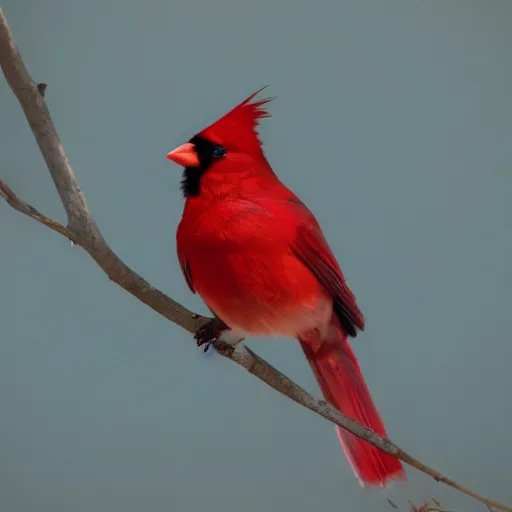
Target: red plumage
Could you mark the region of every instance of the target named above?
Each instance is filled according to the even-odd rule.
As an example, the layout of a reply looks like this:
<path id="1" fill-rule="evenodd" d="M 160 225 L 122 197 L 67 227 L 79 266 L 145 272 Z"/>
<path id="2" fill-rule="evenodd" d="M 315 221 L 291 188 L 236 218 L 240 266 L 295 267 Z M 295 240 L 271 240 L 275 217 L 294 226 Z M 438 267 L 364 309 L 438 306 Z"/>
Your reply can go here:
<path id="1" fill-rule="evenodd" d="M 261 142 L 256 131 L 260 119 L 270 117 L 270 113 L 263 106 L 272 100 L 268 98 L 256 101 L 252 101 L 256 95 L 260 93 L 264 88 L 261 88 L 226 114 L 209 126 L 201 131 L 200 135 L 206 139 L 226 146 L 232 146 L 251 154 L 254 156 L 263 156 L 261 148 Z"/>
<path id="2" fill-rule="evenodd" d="M 269 100 L 253 101 L 256 92 L 217 121 L 196 135 L 187 143 L 168 154 L 168 158 L 185 166 L 183 185 L 186 203 L 177 234 L 178 258 L 187 283 L 232 330 L 245 334 L 293 336 L 299 340 L 326 399 L 343 413 L 385 437 L 386 431 L 368 390 L 347 338 L 364 329 L 364 318 L 316 219 L 298 197 L 280 182 L 265 158 L 256 129 L 259 119 L 270 116 L 264 106 Z M 364 441 L 338 429 L 341 444 L 357 476 L 366 485 L 385 485 L 389 480 L 406 478 L 400 462 Z"/>

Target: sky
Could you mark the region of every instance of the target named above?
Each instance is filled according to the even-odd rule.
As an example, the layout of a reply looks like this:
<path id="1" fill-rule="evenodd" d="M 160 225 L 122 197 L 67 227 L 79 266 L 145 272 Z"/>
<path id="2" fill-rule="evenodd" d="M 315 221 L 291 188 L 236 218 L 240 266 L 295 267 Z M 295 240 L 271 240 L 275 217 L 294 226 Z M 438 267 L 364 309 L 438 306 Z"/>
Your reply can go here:
<path id="1" fill-rule="evenodd" d="M 182 212 L 179 169 L 164 156 L 264 84 L 277 99 L 270 105 L 272 117 L 261 124 L 261 138 L 273 168 L 316 214 L 367 319 L 367 329 L 352 344 L 392 440 L 423 462 L 484 495 L 512 504 L 510 477 L 512 410 L 510 405 L 511 373 L 512 239 L 512 59 L 512 4 L 508 1 L 436 1 L 275 0 L 150 0 L 4 0 L 3 8 L 33 79 L 48 83 L 46 98 L 58 131 L 94 217 L 113 249 L 137 272 L 187 307 L 206 314 L 200 298 L 189 293 L 175 254 L 175 230 Z M 359 488 L 329 423 L 288 400 L 219 355 L 198 351 L 190 335 L 161 317 L 109 281 L 85 252 L 0 202 L 0 509 L 11 512 L 94 512 L 184 511 L 237 512 L 335 510 L 374 512 L 392 511 L 386 497 L 403 509 L 432 497 L 461 512 L 485 510 L 481 505 L 409 468 L 408 483 L 378 493 Z M 4 80 L 0 80 L 0 175 L 16 193 L 48 215 L 65 222 L 63 209 L 22 111 Z M 249 339 L 248 345 L 316 396 L 320 392 L 297 343 L 289 339 Z"/>

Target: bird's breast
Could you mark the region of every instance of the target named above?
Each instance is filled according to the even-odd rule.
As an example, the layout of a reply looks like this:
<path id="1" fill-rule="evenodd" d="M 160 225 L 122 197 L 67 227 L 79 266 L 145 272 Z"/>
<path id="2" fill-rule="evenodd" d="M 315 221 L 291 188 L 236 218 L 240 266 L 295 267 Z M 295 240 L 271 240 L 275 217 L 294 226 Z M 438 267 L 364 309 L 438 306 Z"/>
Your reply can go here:
<path id="1" fill-rule="evenodd" d="M 179 236 L 180 251 L 185 257 L 189 265 L 194 286 L 207 305 L 231 327 L 252 334 L 277 334 L 294 336 L 301 332 L 327 325 L 332 314 L 332 301 L 313 275 L 290 250 L 295 230 L 294 226 L 287 225 L 268 212 L 260 212 L 255 206 L 252 211 L 246 208 L 241 211 L 211 211 L 186 228 L 186 236 Z"/>

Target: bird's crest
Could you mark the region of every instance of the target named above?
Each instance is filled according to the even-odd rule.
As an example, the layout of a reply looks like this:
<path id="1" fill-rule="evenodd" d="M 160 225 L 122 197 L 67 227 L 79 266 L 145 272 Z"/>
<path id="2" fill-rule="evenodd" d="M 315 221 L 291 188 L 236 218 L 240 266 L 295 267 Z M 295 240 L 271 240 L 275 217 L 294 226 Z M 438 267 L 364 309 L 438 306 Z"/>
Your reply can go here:
<path id="1" fill-rule="evenodd" d="M 212 142 L 228 146 L 232 146 L 234 149 L 244 151 L 254 155 L 261 152 L 261 142 L 258 135 L 257 128 L 260 119 L 270 117 L 269 113 L 264 106 L 275 98 L 267 98 L 255 101 L 252 101 L 255 96 L 263 90 L 266 86 L 254 93 L 226 114 L 199 133 L 199 135 Z"/>

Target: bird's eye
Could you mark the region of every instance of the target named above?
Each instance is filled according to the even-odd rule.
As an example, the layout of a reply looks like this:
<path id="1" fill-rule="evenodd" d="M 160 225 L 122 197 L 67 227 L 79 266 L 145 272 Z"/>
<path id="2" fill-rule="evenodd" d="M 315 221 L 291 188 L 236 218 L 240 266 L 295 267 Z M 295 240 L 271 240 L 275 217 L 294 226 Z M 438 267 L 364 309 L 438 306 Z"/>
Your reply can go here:
<path id="1" fill-rule="evenodd" d="M 226 151 L 222 146 L 217 146 L 213 149 L 213 153 L 212 153 L 214 158 L 220 158 L 226 155 L 227 152 Z"/>

